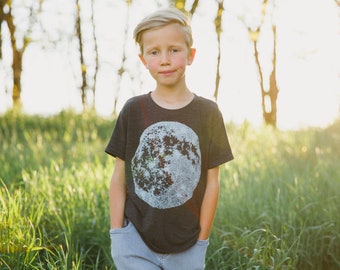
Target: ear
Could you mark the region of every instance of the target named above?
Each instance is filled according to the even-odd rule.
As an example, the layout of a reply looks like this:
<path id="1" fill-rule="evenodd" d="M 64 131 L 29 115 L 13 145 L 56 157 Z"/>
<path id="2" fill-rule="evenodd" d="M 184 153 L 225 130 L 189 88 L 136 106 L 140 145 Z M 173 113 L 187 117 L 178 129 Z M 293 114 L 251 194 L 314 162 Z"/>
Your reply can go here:
<path id="1" fill-rule="evenodd" d="M 139 58 L 145 67 L 148 69 L 148 67 L 147 63 L 142 54 L 137 55 L 139 56 Z"/>
<path id="2" fill-rule="evenodd" d="M 190 48 L 190 49 L 188 57 L 188 65 L 191 65 L 194 60 L 196 52 L 196 49 L 194 48 Z"/>

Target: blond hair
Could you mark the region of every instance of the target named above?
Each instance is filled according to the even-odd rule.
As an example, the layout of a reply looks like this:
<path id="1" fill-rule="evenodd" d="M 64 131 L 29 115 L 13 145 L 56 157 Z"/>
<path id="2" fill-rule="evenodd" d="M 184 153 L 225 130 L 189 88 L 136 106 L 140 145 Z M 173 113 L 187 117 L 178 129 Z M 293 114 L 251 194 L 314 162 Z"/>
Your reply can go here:
<path id="1" fill-rule="evenodd" d="M 163 27 L 173 23 L 178 24 L 182 27 L 184 33 L 184 37 L 187 47 L 191 48 L 193 44 L 192 32 L 190 24 L 190 18 L 182 12 L 175 8 L 165 8 L 154 12 L 147 16 L 138 24 L 134 30 L 134 38 L 136 42 L 139 46 L 142 54 L 143 52 L 143 46 L 142 39 L 143 35 L 146 31 Z"/>

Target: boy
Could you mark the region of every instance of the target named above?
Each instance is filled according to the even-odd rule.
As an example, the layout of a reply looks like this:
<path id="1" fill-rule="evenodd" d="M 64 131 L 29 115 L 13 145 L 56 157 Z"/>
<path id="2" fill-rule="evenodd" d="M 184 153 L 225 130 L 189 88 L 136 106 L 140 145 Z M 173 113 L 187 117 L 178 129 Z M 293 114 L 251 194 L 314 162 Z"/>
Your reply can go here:
<path id="1" fill-rule="evenodd" d="M 197 96 L 188 89 L 185 78 L 186 66 L 193 62 L 195 54 L 189 21 L 185 15 L 176 9 L 170 8 L 157 11 L 143 19 L 135 28 L 134 37 L 140 48 L 140 59 L 156 82 L 156 88 L 147 94 L 134 97 L 128 100 L 121 111 L 111 138 L 105 151 L 116 158 L 115 166 L 110 185 L 111 254 L 118 270 L 151 270 L 155 269 L 184 270 L 203 269 L 209 236 L 215 215 L 219 193 L 219 165 L 233 159 L 221 114 L 215 102 Z"/>

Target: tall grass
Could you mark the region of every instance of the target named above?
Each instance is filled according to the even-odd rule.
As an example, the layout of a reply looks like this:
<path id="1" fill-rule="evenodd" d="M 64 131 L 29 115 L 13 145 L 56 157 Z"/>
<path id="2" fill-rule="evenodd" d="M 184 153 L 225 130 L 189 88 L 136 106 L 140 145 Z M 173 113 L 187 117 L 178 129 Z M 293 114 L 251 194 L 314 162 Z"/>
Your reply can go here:
<path id="1" fill-rule="evenodd" d="M 340 172 L 339 168 L 340 152 L 340 126 L 338 122 L 331 127 L 324 130 L 312 129 L 296 131 L 282 132 L 268 128 L 254 129 L 245 124 L 241 127 L 231 127 L 231 137 L 235 154 L 235 160 L 223 170 L 221 175 L 222 185 L 221 198 L 213 236 L 213 242 L 208 259 L 208 269 L 340 269 L 340 214 L 339 210 L 340 200 Z"/>
<path id="2" fill-rule="evenodd" d="M 108 228 L 108 183 L 112 168 L 112 161 L 105 156 L 103 149 L 112 128 L 112 123 L 90 115 L 79 115 L 64 112 L 57 116 L 48 118 L 25 116 L 17 116 L 13 114 L 8 114 L 1 117 L 0 138 L 2 149 L 0 156 L 0 269 L 113 269 L 109 251 Z"/>
<path id="3" fill-rule="evenodd" d="M 234 151 L 235 159 L 221 168 L 221 193 L 219 207 L 207 254 L 206 269 L 340 269 L 340 227 L 339 223 L 340 187 L 340 123 L 336 122 L 327 129 L 312 129 L 296 131 L 279 131 L 264 127 L 255 129 L 246 123 L 240 126 L 228 124 L 229 137 Z M 113 127 L 112 121 L 90 115 L 78 115 L 71 112 L 64 112 L 59 115 L 47 118 L 8 113 L 0 117 L 0 269 L 114 269 L 110 256 L 108 198 L 108 188 L 113 162 L 103 151 Z"/>

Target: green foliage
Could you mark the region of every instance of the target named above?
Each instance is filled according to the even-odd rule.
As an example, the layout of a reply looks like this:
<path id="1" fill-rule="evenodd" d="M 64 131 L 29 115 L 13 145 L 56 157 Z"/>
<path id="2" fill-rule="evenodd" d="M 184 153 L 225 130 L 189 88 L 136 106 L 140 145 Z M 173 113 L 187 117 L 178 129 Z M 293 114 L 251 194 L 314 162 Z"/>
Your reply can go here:
<path id="1" fill-rule="evenodd" d="M 71 112 L 64 112 L 56 116 L 48 118 L 34 116 L 18 115 L 10 113 L 0 117 L 0 138 L 2 149 L 0 156 L 0 269 L 113 269 L 110 254 L 108 232 L 109 227 L 108 212 L 108 185 L 112 169 L 112 160 L 105 155 L 104 148 L 113 127 L 113 123 L 93 115 L 78 115 Z"/>
<path id="2" fill-rule="evenodd" d="M 229 137 L 234 151 L 235 159 L 221 168 L 221 193 L 219 206 L 207 256 L 206 269 L 338 269 L 340 265 L 340 231 L 338 207 L 340 203 L 340 172 L 337 167 L 340 156 L 340 123 L 336 122 L 327 129 L 312 129 L 296 131 L 279 131 L 266 127 L 256 129 L 245 123 L 241 126 L 228 124 Z M 47 118 L 8 113 L 0 117 L 0 140 L 1 144 L 0 161 L 0 269 L 114 269 L 110 254 L 108 199 L 108 187 L 114 161 L 103 152 L 113 127 L 113 122 L 90 114 L 80 115 L 70 112 L 63 112 L 58 115 Z"/>
<path id="3" fill-rule="evenodd" d="M 268 128 L 254 129 L 246 124 L 240 127 L 230 127 L 235 159 L 221 171 L 221 197 L 210 249 L 208 256 L 208 269 L 340 269 L 340 216 L 339 212 L 340 198 L 340 172 L 338 168 L 338 162 L 340 158 L 340 126 L 338 122 L 326 130 L 314 129 L 282 132 Z"/>

